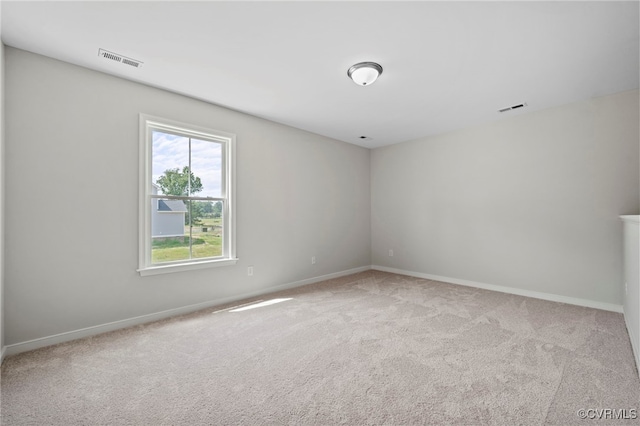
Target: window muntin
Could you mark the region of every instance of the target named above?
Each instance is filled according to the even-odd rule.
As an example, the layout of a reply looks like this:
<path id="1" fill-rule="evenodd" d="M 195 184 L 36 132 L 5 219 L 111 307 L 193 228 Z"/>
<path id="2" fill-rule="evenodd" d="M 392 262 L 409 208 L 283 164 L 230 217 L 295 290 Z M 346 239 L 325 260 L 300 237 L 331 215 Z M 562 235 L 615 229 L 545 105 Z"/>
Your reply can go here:
<path id="1" fill-rule="evenodd" d="M 139 272 L 143 274 L 184 270 L 186 266 L 201 267 L 235 263 L 235 245 L 233 169 L 235 135 L 162 119 L 141 115 L 141 194 L 140 245 L 141 249 Z"/>

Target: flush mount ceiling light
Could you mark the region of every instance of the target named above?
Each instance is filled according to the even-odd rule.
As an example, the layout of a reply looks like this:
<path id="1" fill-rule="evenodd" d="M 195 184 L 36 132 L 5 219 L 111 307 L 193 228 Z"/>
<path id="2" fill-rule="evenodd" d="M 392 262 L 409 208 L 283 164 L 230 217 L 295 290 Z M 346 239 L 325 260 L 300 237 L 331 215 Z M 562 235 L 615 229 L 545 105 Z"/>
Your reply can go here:
<path id="1" fill-rule="evenodd" d="M 357 84 L 362 86 L 366 86 L 372 84 L 382 74 L 383 68 L 379 64 L 372 62 L 361 62 L 350 67 L 348 71 L 348 76 Z"/>

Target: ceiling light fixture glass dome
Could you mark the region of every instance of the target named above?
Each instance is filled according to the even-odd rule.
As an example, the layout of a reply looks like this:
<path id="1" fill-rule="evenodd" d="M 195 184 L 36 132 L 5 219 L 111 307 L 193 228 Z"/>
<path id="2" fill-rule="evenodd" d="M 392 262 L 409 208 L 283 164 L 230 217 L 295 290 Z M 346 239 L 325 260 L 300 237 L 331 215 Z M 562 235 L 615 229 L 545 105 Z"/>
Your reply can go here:
<path id="1" fill-rule="evenodd" d="M 379 64 L 372 62 L 361 62 L 350 67 L 348 71 L 348 76 L 357 84 L 361 86 L 366 86 L 372 84 L 382 74 L 383 68 Z"/>

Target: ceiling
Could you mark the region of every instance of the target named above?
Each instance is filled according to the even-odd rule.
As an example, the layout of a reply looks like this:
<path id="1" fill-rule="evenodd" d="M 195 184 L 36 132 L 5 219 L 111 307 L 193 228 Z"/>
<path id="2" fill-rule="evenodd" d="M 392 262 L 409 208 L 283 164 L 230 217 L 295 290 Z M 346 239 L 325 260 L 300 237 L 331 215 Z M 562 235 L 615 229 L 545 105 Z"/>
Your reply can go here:
<path id="1" fill-rule="evenodd" d="M 343 141 L 372 148 L 428 136 L 585 99 L 639 87 L 639 2 L 269 2 L 178 2 L 94 2 L 16 2 L 4 0 L 1 5 L 1 40 L 7 45 L 168 90 Z M 375 85 L 359 87 L 347 78 L 347 68 L 360 61 L 376 61 L 385 69 Z M 144 62 L 139 69 L 97 56 L 99 47 Z M 526 102 L 527 107 L 500 114 L 498 109 Z"/>

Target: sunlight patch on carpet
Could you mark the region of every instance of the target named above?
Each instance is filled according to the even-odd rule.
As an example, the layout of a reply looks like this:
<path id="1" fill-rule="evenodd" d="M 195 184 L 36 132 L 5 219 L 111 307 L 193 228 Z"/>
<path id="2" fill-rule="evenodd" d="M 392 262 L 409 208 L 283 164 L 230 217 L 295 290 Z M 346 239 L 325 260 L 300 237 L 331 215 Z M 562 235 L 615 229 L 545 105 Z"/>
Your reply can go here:
<path id="1" fill-rule="evenodd" d="M 267 306 L 283 302 L 290 300 L 292 300 L 292 298 L 275 298 L 277 299 L 273 299 L 253 304 L 239 308 L 228 311 L 231 312 L 238 312 L 256 308 L 264 307 Z"/>

